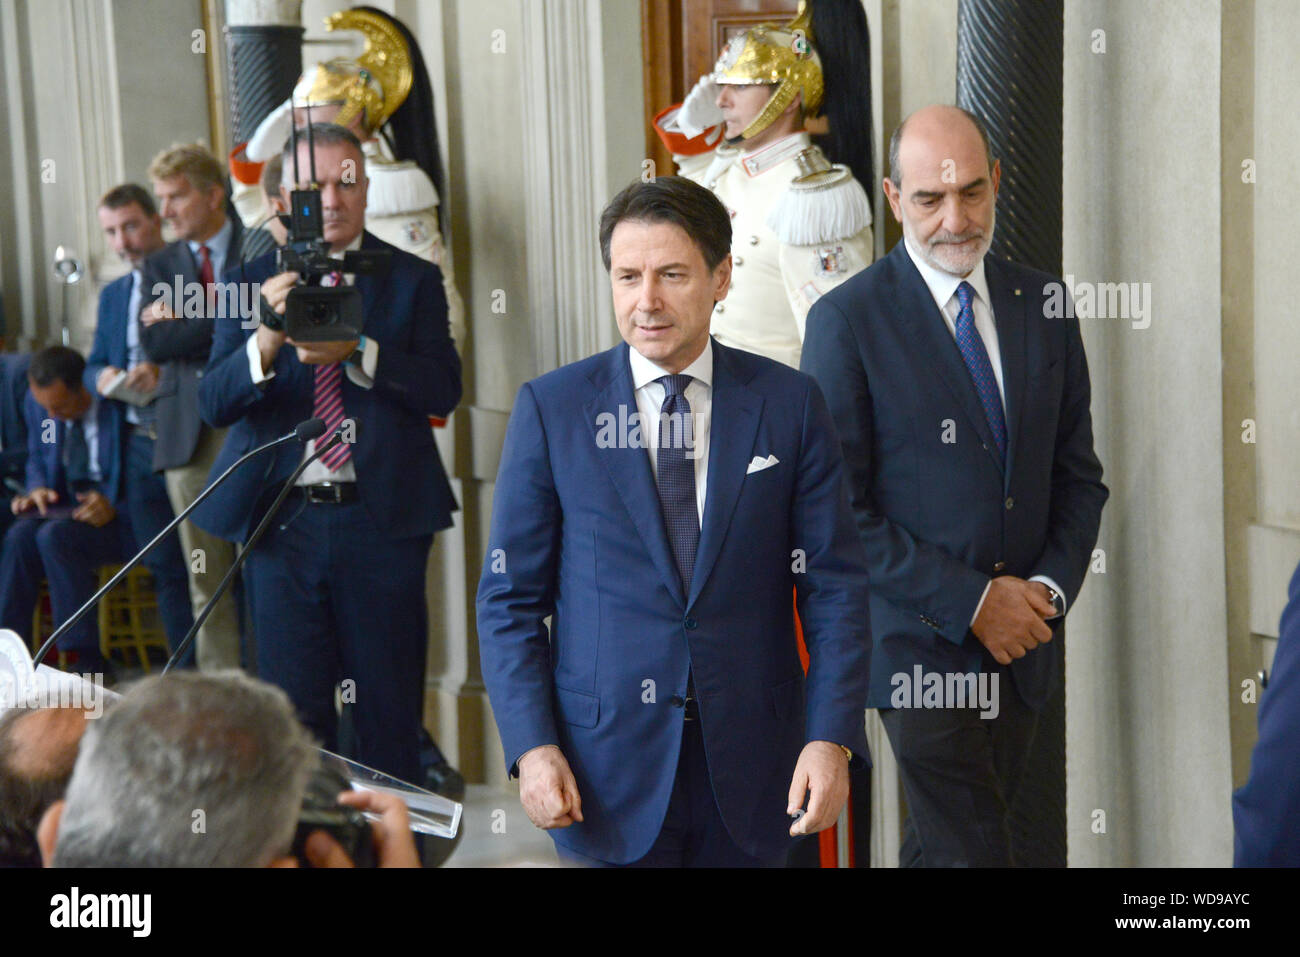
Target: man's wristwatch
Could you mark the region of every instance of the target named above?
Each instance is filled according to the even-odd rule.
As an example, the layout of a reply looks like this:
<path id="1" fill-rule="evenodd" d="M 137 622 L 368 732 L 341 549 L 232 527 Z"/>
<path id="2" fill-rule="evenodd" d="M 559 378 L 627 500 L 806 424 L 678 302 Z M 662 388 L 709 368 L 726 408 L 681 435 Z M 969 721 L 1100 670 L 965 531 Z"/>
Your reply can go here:
<path id="1" fill-rule="evenodd" d="M 359 368 L 363 368 L 363 363 L 365 352 L 366 339 L 364 335 L 361 335 L 358 340 L 358 344 L 354 351 L 347 357 L 346 362 Z"/>
<path id="2" fill-rule="evenodd" d="M 851 763 L 853 756 L 853 752 L 847 747 L 843 745 L 838 745 L 845 755 L 847 760 Z"/>
<path id="3" fill-rule="evenodd" d="M 1055 611 L 1053 618 L 1064 616 L 1065 611 L 1065 604 L 1063 596 L 1050 586 L 1044 583 L 1048 593 L 1049 600 L 1052 604 Z"/>

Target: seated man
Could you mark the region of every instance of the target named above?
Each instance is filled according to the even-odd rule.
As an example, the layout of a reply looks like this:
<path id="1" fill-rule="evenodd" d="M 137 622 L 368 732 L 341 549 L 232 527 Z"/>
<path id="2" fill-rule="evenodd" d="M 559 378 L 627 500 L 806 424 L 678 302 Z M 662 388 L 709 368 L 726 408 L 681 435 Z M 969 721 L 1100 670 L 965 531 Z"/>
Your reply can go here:
<path id="1" fill-rule="evenodd" d="M 42 819 L 37 832 L 45 864 L 56 867 L 234 867 L 297 866 L 290 852 L 307 784 L 317 762 L 318 752 L 283 691 L 233 670 L 211 674 L 180 672 L 140 680 L 85 734 L 65 799 L 55 803 Z M 382 815 L 374 836 L 380 866 L 419 866 L 406 809 L 399 798 L 370 792 L 344 792 L 339 801 Z M 351 866 L 341 847 L 325 833 L 311 834 L 305 852 L 314 866 Z"/>
<path id="2" fill-rule="evenodd" d="M 117 404 L 97 400 L 81 381 L 86 363 L 79 353 L 63 346 L 51 346 L 33 355 L 28 375 L 30 390 L 25 409 L 28 432 L 26 492 L 13 498 L 10 510 L 19 518 L 5 536 L 0 556 L 0 626 L 29 636 L 42 578 L 48 580 L 55 626 L 70 617 L 96 591 L 98 566 L 123 560 L 132 545 L 131 533 L 117 512 L 124 499 L 122 429 Z M 76 660 L 68 662 L 81 672 L 106 672 L 107 664 L 99 651 L 96 615 L 86 615 L 60 642 L 61 651 L 76 653 Z"/>
<path id="3" fill-rule="evenodd" d="M 35 834 L 40 821 L 49 806 L 64 796 L 77 756 L 79 743 L 87 724 L 87 713 L 83 708 L 45 707 L 34 710 L 14 709 L 0 715 L 0 867 L 40 867 L 42 861 Z"/>

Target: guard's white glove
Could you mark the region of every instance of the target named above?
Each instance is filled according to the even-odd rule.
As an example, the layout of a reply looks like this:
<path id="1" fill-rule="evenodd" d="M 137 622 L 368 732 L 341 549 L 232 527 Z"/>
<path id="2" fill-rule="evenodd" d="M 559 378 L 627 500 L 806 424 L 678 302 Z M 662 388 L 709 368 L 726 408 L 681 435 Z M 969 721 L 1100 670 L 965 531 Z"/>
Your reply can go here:
<path id="1" fill-rule="evenodd" d="M 250 139 L 245 151 L 248 160 L 255 162 L 265 162 L 281 153 L 292 131 L 293 121 L 292 100 L 287 100 L 265 117 Z"/>
<path id="2" fill-rule="evenodd" d="M 716 102 L 720 92 L 720 85 L 714 81 L 711 74 L 705 74 L 697 82 L 684 101 L 675 118 L 682 133 L 689 137 L 694 137 L 714 126 L 723 123 L 725 117 Z"/>

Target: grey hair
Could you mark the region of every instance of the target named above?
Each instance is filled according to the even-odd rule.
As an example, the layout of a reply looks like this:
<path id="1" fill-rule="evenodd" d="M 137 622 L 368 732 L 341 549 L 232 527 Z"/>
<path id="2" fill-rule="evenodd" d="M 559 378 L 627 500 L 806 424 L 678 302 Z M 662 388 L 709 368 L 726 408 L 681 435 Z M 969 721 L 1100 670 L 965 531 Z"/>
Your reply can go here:
<path id="1" fill-rule="evenodd" d="M 889 177 L 895 188 L 901 188 L 902 173 L 899 161 L 899 153 L 901 140 L 909 115 L 896 127 L 891 136 L 889 146 Z M 985 150 L 988 169 L 991 176 L 994 159 L 986 125 L 976 114 L 961 107 L 951 107 L 964 115 L 975 127 L 981 138 Z"/>
<path id="2" fill-rule="evenodd" d="M 135 684 L 110 712 L 87 728 L 69 785 L 52 863 L 57 867 L 260 867 L 289 852 L 309 777 L 317 765 L 318 752 L 283 691 L 235 670 L 211 674 L 181 673 L 148 677 Z"/>
<path id="3" fill-rule="evenodd" d="M 330 123 L 312 123 L 312 146 L 345 144 L 353 148 L 361 159 L 361 165 L 357 171 L 359 181 L 364 170 L 365 154 L 360 140 L 351 130 L 338 124 Z M 292 134 L 286 141 L 281 156 L 281 185 L 293 185 L 294 149 L 294 138 Z M 297 130 L 297 142 L 300 147 L 307 142 L 306 126 Z M 299 170 L 303 175 L 307 176 L 307 168 Z"/>

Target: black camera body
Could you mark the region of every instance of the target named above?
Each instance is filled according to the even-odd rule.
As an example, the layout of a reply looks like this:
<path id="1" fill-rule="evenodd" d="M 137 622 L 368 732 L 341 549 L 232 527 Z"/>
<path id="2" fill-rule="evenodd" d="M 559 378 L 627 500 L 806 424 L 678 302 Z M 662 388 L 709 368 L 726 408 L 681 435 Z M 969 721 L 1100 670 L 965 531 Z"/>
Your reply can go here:
<path id="1" fill-rule="evenodd" d="M 324 239 L 321 194 L 318 189 L 293 190 L 291 197 L 291 210 L 287 217 L 287 243 L 277 251 L 277 272 L 297 272 L 298 282 L 288 293 L 283 317 L 262 303 L 261 320 L 269 329 L 284 333 L 296 342 L 348 341 L 360 338 L 364 325 L 364 309 L 360 291 L 341 282 L 331 286 L 321 286 L 321 279 L 331 275 L 376 273 L 385 267 L 389 257 L 386 251 L 348 251 L 342 259 L 330 257 L 328 242 Z"/>
<path id="2" fill-rule="evenodd" d="M 300 813 L 291 851 L 303 867 L 311 866 L 305 854 L 305 842 L 311 833 L 318 830 L 324 831 L 337 841 L 357 868 L 374 868 L 378 866 L 371 825 L 360 810 L 336 803 L 339 793 L 352 789 L 352 785 L 345 776 L 336 769 L 323 765 L 314 772 L 309 781 Z"/>

